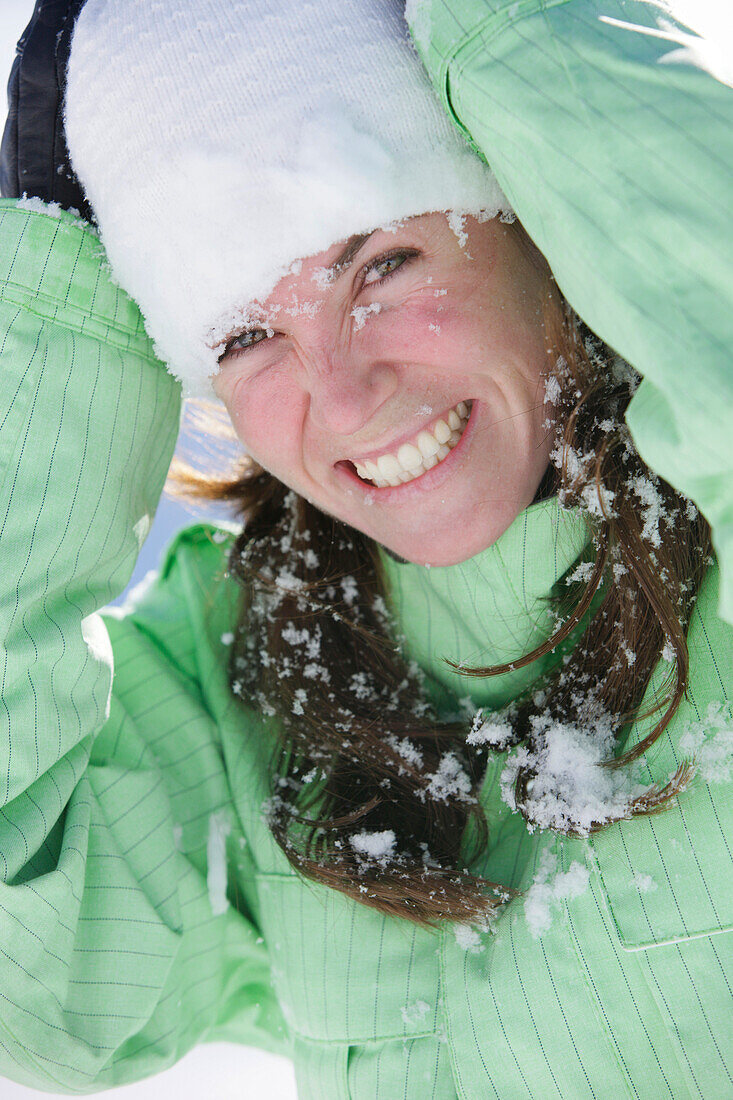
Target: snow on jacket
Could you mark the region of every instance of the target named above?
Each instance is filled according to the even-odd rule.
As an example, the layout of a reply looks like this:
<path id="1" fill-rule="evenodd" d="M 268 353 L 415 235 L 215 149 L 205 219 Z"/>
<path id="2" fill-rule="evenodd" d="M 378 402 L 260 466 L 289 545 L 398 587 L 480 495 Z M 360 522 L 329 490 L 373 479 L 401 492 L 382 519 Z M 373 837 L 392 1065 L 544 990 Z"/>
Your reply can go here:
<path id="1" fill-rule="evenodd" d="M 611 826 L 587 842 L 529 830 L 500 796 L 504 753 L 492 758 L 482 788 L 491 842 L 473 870 L 526 892 L 507 906 L 493 935 L 451 926 L 429 933 L 297 878 L 270 835 L 260 809 L 270 789 L 268 721 L 233 698 L 226 679 L 227 641 L 236 621 L 238 593 L 225 568 L 232 534 L 202 524 L 176 537 L 155 580 L 132 609 L 95 614 L 125 587 L 158 499 L 178 429 L 179 388 L 155 360 L 137 308 L 112 282 L 96 235 L 69 215 L 53 216 L 0 202 L 0 522 L 2 654 L 0 723 L 0 909 L 0 1074 L 41 1089 L 85 1093 L 131 1081 L 167 1067 L 200 1040 L 227 1039 L 292 1054 L 303 1098 L 424 1097 L 710 1097 L 731 1092 L 730 997 L 733 902 L 731 855 L 730 747 L 733 629 L 718 617 L 718 565 L 706 573 L 688 632 L 691 686 L 669 728 L 646 756 L 645 780 L 665 782 L 680 760 L 697 752 L 701 774 L 668 812 Z M 528 508 L 492 547 L 461 565 L 429 570 L 384 559 L 391 599 L 410 652 L 426 671 L 438 706 L 469 694 L 477 705 L 499 707 L 545 671 L 545 660 L 485 683 L 457 678 L 440 659 L 509 661 L 548 635 L 542 598 L 571 571 L 589 543 L 584 518 L 548 499 Z M 638 438 L 661 430 L 681 364 L 664 355 L 636 413 Z M 718 400 L 709 403 L 706 445 L 694 436 L 707 422 L 694 415 L 684 443 L 690 483 L 708 485 L 709 449 L 724 443 L 715 433 Z M 533 22 L 533 5 L 522 4 L 491 41 Z M 644 701 L 653 698 L 670 667 L 660 660 Z M 648 719 L 631 727 L 626 749 L 649 730 Z M 584 7 L 570 0 L 545 12 Z"/>

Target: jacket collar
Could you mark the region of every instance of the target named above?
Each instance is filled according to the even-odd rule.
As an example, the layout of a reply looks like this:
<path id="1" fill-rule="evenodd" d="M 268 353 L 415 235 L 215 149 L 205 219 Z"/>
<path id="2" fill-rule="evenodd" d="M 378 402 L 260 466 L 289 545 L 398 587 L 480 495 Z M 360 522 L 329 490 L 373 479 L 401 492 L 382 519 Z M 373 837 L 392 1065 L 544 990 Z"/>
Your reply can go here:
<path id="1" fill-rule="evenodd" d="M 466 678 L 444 664 L 444 656 L 470 666 L 503 663 L 522 656 L 550 636 L 556 618 L 546 598 L 561 589 L 566 574 L 582 556 L 590 558 L 591 534 L 584 511 L 560 508 L 557 496 L 534 504 L 524 510 L 494 544 L 469 560 L 446 567 L 431 567 L 395 561 L 385 552 L 380 552 L 389 602 L 403 637 L 406 656 L 417 661 L 427 676 L 428 694 L 440 711 L 455 710 L 454 700 L 469 697 L 473 705 L 495 709 L 505 705 L 557 663 L 567 646 L 522 668 L 491 678 Z"/>

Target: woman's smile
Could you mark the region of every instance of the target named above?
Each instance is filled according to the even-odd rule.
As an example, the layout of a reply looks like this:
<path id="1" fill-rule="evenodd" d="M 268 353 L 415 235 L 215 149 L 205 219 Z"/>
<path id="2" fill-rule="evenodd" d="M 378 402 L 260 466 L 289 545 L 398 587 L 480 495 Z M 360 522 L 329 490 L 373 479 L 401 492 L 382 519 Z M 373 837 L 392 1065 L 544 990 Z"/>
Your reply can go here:
<path id="1" fill-rule="evenodd" d="M 397 490 L 406 489 L 408 485 L 415 490 L 430 490 L 443 482 L 455 468 L 455 464 L 446 460 L 459 457 L 472 432 L 468 430 L 472 425 L 471 416 L 473 401 L 460 402 L 439 417 L 434 419 L 410 441 L 402 443 L 397 450 L 380 453 L 375 457 L 337 463 L 336 468 L 348 476 L 352 484 L 355 480 L 366 490 L 380 489 L 379 502 L 390 503 L 404 499 L 404 493 L 390 492 L 390 488 Z"/>
<path id="2" fill-rule="evenodd" d="M 247 324 L 227 339 L 214 385 L 244 446 L 260 465 L 315 505 L 361 531 L 408 560 L 444 564 L 466 559 L 491 544 L 532 500 L 547 468 L 552 441 L 544 393 L 548 362 L 543 310 L 550 295 L 549 269 L 528 250 L 513 225 L 466 217 L 460 239 L 443 212 L 412 218 L 398 226 L 376 230 L 303 261 L 297 273 L 283 279 L 264 303 L 247 303 Z"/>

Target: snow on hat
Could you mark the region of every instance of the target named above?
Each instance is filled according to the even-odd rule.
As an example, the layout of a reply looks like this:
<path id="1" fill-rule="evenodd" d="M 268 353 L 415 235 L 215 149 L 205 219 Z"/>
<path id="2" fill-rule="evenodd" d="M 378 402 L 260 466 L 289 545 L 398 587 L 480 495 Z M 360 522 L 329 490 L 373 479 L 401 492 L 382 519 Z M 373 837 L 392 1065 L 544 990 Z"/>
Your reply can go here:
<path id="1" fill-rule="evenodd" d="M 511 209 L 490 171 L 453 127 L 435 95 L 407 33 L 402 0 L 87 0 L 74 31 L 68 70 L 64 123 L 73 164 L 92 205 L 116 279 L 139 304 L 159 356 L 182 381 L 186 395 L 211 395 L 209 376 L 216 372 L 221 345 L 251 301 L 263 301 L 296 260 L 316 254 L 348 237 L 410 216 L 440 210 L 493 215 Z"/>

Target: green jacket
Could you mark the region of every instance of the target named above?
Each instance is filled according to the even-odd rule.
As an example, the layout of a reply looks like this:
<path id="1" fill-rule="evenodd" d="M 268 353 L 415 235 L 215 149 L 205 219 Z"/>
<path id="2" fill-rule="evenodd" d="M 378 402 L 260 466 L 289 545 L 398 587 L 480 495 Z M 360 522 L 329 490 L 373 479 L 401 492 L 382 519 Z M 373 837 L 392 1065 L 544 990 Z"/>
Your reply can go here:
<path id="1" fill-rule="evenodd" d="M 137 309 L 112 282 L 96 235 L 68 215 L 49 217 L 0 202 L 0 624 L 0 1074 L 45 1090 L 84 1094 L 162 1070 L 199 1041 L 226 1039 L 293 1055 L 302 1097 L 343 1098 L 627 1097 L 717 1097 L 731 1094 L 731 951 L 733 924 L 730 757 L 733 630 L 718 617 L 718 568 L 708 569 L 690 627 L 691 687 L 673 722 L 646 758 L 646 778 L 662 782 L 696 749 L 702 772 L 673 808 L 658 817 L 620 823 L 587 842 L 529 830 L 500 798 L 504 753 L 493 756 L 481 791 L 490 824 L 490 846 L 474 869 L 527 892 L 506 908 L 493 935 L 447 925 L 435 934 L 381 915 L 295 877 L 262 820 L 261 805 L 270 792 L 268 721 L 233 698 L 226 679 L 227 641 L 236 619 L 237 591 L 225 568 L 231 533 L 208 525 L 193 526 L 173 540 L 157 578 L 129 609 L 96 613 L 125 588 L 159 496 L 178 429 L 179 390 L 154 357 Z M 491 548 L 462 565 L 430 570 L 385 559 L 391 600 L 410 652 L 426 671 L 438 707 L 468 694 L 477 705 L 500 706 L 542 674 L 543 662 L 487 682 L 463 680 L 441 663 L 443 655 L 471 662 L 510 660 L 546 636 L 550 626 L 541 600 L 568 572 L 589 544 L 584 518 L 550 500 L 529 507 Z M 642 428 L 658 429 L 661 382 L 638 412 Z M 669 671 L 662 660 L 648 689 L 650 699 Z M 707 454 L 690 447 L 691 478 Z M 643 736 L 649 721 L 634 726 L 626 747 Z"/>

